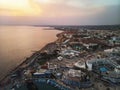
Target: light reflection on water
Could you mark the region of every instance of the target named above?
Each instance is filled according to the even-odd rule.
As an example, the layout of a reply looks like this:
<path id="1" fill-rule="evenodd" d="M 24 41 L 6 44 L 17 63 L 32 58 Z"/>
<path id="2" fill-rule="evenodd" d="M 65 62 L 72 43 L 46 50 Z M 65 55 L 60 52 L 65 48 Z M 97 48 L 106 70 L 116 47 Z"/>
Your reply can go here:
<path id="1" fill-rule="evenodd" d="M 38 50 L 42 48 L 44 45 L 48 43 L 56 40 L 57 39 L 56 34 L 62 31 L 54 30 L 46 30 L 42 29 L 45 27 L 37 27 L 21 26 L 0 26 L 0 77 L 4 75 L 12 68 L 18 65 L 18 64 L 24 60 L 25 60 L 25 58 L 30 56 L 33 52 L 30 51 L 33 51 Z"/>

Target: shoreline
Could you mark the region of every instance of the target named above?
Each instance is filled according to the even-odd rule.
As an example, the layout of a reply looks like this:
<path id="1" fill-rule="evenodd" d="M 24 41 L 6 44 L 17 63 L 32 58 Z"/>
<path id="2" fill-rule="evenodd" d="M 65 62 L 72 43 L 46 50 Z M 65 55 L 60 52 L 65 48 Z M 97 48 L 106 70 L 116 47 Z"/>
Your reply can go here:
<path id="1" fill-rule="evenodd" d="M 29 63 L 32 61 L 33 63 L 35 60 L 36 59 L 32 60 L 37 54 L 38 54 L 47 49 L 48 46 L 52 44 L 56 44 L 55 43 L 58 39 L 58 37 L 55 41 L 49 42 L 42 47 L 41 49 L 36 51 L 31 54 L 33 55 L 31 55 L 24 60 L 18 65 L 16 67 L 12 67 L 14 68 L 10 70 L 6 73 L 6 75 L 2 77 L 4 78 L 0 78 L 0 83 L 1 85 L 4 81 L 5 80 L 10 76 L 10 74 L 14 73 L 21 68 L 24 64 Z M 59 33 L 57 33 L 56 36 L 57 38 L 57 35 L 63 33 L 61 32 Z"/>
<path id="2" fill-rule="evenodd" d="M 8 73 L 6 77 L 5 76 L 1 82 L 1 86 L 2 90 L 4 90 L 4 86 L 9 89 L 10 88 L 15 89 L 19 88 L 19 84 L 22 88 L 24 83 L 30 86 L 33 81 L 34 84 L 34 80 L 40 80 L 40 78 L 49 79 L 48 84 L 50 80 L 50 79 L 55 80 L 55 82 L 63 86 L 70 88 L 70 90 L 77 90 L 81 89 L 86 90 L 96 90 L 96 89 L 100 90 L 105 89 L 105 90 L 109 89 L 114 90 L 119 89 L 120 80 L 117 71 L 113 71 L 115 70 L 119 70 L 118 66 L 119 64 L 117 61 L 119 60 L 114 58 L 120 58 L 116 56 L 118 52 L 116 52 L 116 55 L 112 53 L 114 51 L 112 51 L 108 53 L 104 51 L 107 50 L 112 49 L 114 50 L 119 49 L 120 51 L 120 48 L 115 48 L 118 43 L 114 43 L 111 47 L 107 41 L 116 36 L 116 39 L 119 35 L 119 32 L 114 32 L 112 36 L 110 31 L 83 31 L 77 32 L 79 31 L 69 31 L 71 30 L 66 31 L 62 30 L 64 31 L 56 34 L 56 39 L 46 44 L 39 50 L 35 51 L 15 68 Z M 107 63 L 108 59 L 110 61 L 109 62 L 113 59 L 117 66 L 113 67 L 113 62 L 109 63 Z M 100 70 L 101 68 L 105 68 L 108 69 L 104 72 Z M 99 65 L 99 60 L 104 63 L 107 59 L 106 63 L 105 64 L 101 63 Z M 36 88 L 37 87 L 42 84 L 35 83 Z M 113 72 L 108 74 L 104 73 L 108 71 Z M 115 77 L 111 77 L 112 73 L 114 73 L 116 73 L 112 75 L 116 75 Z M 58 53 L 52 51 L 58 50 Z M 108 38 L 107 37 L 106 39 L 107 35 L 111 35 Z M 49 70 L 51 71 L 49 73 L 48 69 Z M 88 45 L 90 46 L 92 47 L 88 47 Z M 79 62 L 79 64 L 75 64 Z M 15 76 L 15 78 L 13 77 L 11 76 Z M 28 72 L 28 74 L 25 73 Z M 43 62 L 45 63 L 40 63 Z M 96 62 L 97 62 L 97 63 L 93 63 Z M 95 67 L 90 67 L 93 66 Z M 20 70 L 20 75 L 19 73 Z M 55 84 L 50 84 L 53 85 Z M 57 86 L 59 85 L 54 85 Z"/>
<path id="3" fill-rule="evenodd" d="M 7 75 L 5 75 L 1 80 L 0 78 L 0 83 L 6 78 L 10 75 L 9 74 L 13 73 L 18 69 L 24 64 L 28 61 L 29 58 L 30 58 L 35 54 L 37 53 L 35 51 L 32 55 L 21 62 L 20 64 L 13 68 L 13 70 L 8 71 Z M 42 48 L 43 49 L 46 45 Z M 39 50 L 38 50 L 39 52 L 41 51 Z"/>

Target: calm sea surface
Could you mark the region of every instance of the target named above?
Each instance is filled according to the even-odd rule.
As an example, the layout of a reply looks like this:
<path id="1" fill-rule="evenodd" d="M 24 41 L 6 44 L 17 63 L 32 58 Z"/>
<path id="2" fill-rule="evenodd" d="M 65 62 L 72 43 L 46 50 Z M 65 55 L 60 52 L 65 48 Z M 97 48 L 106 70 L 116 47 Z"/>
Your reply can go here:
<path id="1" fill-rule="evenodd" d="M 57 39 L 56 34 L 61 32 L 62 31 L 54 30 L 45 30 L 43 29 L 48 27 L 38 27 L 22 26 L 0 26 L 0 77 L 4 76 L 4 75 L 19 64 L 24 60 L 25 60 L 25 58 L 30 56 L 33 52 L 32 51 L 40 50 L 44 45 L 48 43 L 56 40 Z"/>

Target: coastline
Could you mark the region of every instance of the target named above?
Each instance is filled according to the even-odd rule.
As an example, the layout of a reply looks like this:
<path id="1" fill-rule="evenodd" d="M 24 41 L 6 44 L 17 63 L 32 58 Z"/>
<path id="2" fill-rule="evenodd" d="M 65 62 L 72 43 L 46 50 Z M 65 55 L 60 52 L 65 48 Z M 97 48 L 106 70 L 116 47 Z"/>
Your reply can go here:
<path id="1" fill-rule="evenodd" d="M 78 61 L 84 64 L 84 65 L 86 64 L 82 62 L 86 62 L 93 59 L 97 61 L 97 59 L 104 60 L 105 58 L 111 60 L 111 55 L 110 57 L 105 54 L 104 51 L 110 48 L 109 45 L 107 45 L 102 48 L 101 48 L 97 46 L 97 48 L 95 51 L 94 47 L 91 49 L 89 49 L 83 48 L 81 53 L 78 49 L 78 51 L 81 54 L 71 57 L 73 55 L 69 54 L 69 57 L 65 57 L 65 55 L 63 60 L 59 60 L 58 56 L 49 60 L 49 57 L 46 59 L 47 56 L 44 55 L 48 54 L 52 54 L 52 56 L 50 55 L 51 58 L 56 53 L 51 53 L 55 50 L 60 50 L 62 51 L 64 48 L 64 52 L 65 50 L 64 46 L 62 50 L 60 46 L 61 43 L 61 47 L 63 42 L 67 40 L 65 38 L 64 36 L 66 32 L 68 36 L 72 33 L 73 33 L 71 40 L 70 42 L 65 44 L 66 45 L 70 45 L 65 48 L 69 51 L 69 48 L 68 48 L 74 41 L 76 42 L 79 43 L 79 41 L 76 41 L 73 38 L 79 38 L 74 36 L 79 34 L 78 33 L 74 31 L 70 32 L 63 31 L 63 32 L 58 33 L 57 32 L 56 37 L 58 37 L 51 42 L 49 42 L 43 46 L 40 50 L 36 51 L 33 51 L 32 55 L 29 55 L 31 56 L 27 58 L 15 68 L 4 78 L 2 83 L 0 83 L 2 90 L 4 90 L 4 85 L 9 90 L 10 87 L 8 86 L 12 86 L 15 90 L 18 84 L 18 89 L 20 84 L 21 88 L 22 87 L 24 82 L 24 84 L 26 83 L 31 84 L 28 82 L 34 82 L 34 80 L 40 80 L 39 78 L 45 78 L 54 80 L 61 85 L 69 88 L 72 90 L 77 90 L 80 88 L 86 88 L 82 90 L 89 90 L 96 89 L 101 90 L 103 86 L 107 90 L 108 86 L 110 89 L 112 84 L 113 85 L 114 84 L 113 88 L 120 88 L 118 87 L 117 86 L 119 81 L 110 81 L 106 80 L 103 76 L 102 78 L 101 75 L 102 74 L 96 73 L 91 70 L 90 72 L 89 69 L 85 67 L 87 66 L 82 67 L 76 66 L 76 64 Z M 55 70 L 51 71 L 51 74 L 55 76 L 54 78 L 50 77 L 49 75 L 44 72 L 43 73 L 45 74 L 41 74 L 42 71 L 40 71 L 40 74 L 39 77 L 31 70 L 31 66 L 35 72 L 37 72 L 39 73 L 37 70 L 44 69 L 44 67 L 48 66 L 47 67 L 45 70 L 51 70 L 52 67 Z M 94 37 L 89 38 L 91 39 L 87 39 L 87 42 L 81 41 L 80 42 L 85 43 L 89 43 L 90 46 L 92 44 L 95 39 L 93 40 Z M 70 70 L 72 70 L 72 72 L 76 72 L 76 73 L 80 71 L 82 73 L 78 73 L 78 75 L 71 77 L 71 74 L 69 74 Z M 29 71 L 30 69 L 33 73 L 32 72 L 31 76 L 25 75 L 25 72 Z M 99 42 L 105 42 L 100 39 L 96 42 L 94 42 L 101 45 L 101 43 Z M 73 82 L 77 83 L 75 89 L 73 85 L 76 85 L 73 83 L 67 83 L 69 82 Z M 23 77 L 22 75 L 19 79 L 19 76 L 21 73 L 19 74 L 19 71 L 22 72 Z M 58 74 L 59 73 L 63 74 L 62 75 L 61 79 Z M 100 81 L 96 81 L 96 77 L 97 78 L 100 76 L 100 79 L 98 79 Z M 97 87 L 100 83 L 102 86 L 101 88 Z M 85 40 L 85 38 L 81 36 L 81 40 Z M 103 79 L 105 79 L 107 85 L 105 85 Z M 110 33 L 105 31 L 104 30 L 104 34 Z M 75 48 L 72 48 L 72 46 L 70 47 L 74 50 L 71 51 L 74 52 Z M 59 88 L 59 85 L 55 83 L 55 88 L 57 85 Z M 97 31 L 92 34 L 92 35 L 96 34 Z M 40 60 L 45 63 L 43 63 L 39 62 Z M 89 37 L 91 35 L 90 31 L 89 33 Z M 85 32 L 81 34 L 84 35 L 84 33 L 88 33 L 86 32 Z M 81 77 L 76 77 L 79 75 Z M 34 84 L 37 85 L 38 85 L 38 83 Z M 42 68 L 39 66 L 43 66 Z M 84 77 L 83 74 L 84 73 L 85 76 Z M 110 85 L 109 87 L 108 85 L 109 83 Z M 58 68 L 55 67 L 58 66 Z M 80 66 L 82 65 L 81 63 Z M 67 69 L 65 69 L 66 68 L 67 66 Z M 78 80 L 80 81 L 75 81 Z M 50 84 L 53 85 L 54 85 L 54 84 Z M 114 90 L 116 89 L 111 89 Z M 115 47 L 111 47 L 113 48 Z M 77 52 L 77 50 L 75 51 Z M 103 55 L 102 53 L 103 51 Z M 47 65 L 51 65 L 49 66 Z M 64 68 L 65 70 L 64 72 Z M 97 76 L 95 75 L 97 74 Z M 15 75 L 15 79 L 14 77 Z M 116 78 L 114 79 L 116 80 Z M 88 82 L 89 80 L 89 84 Z M 116 86 L 115 84 L 116 82 Z M 14 85 L 15 83 L 15 87 Z M 29 86 L 31 86 L 30 84 Z M 91 42 L 88 42 L 89 41 Z M 43 58 L 44 57 L 46 58 Z M 88 66 L 88 63 L 87 64 Z M 94 71 L 94 68 L 93 69 Z M 18 74 L 18 77 L 17 75 Z M 87 75 L 87 78 L 86 76 Z M 16 77 L 17 76 L 17 79 Z"/>
<path id="2" fill-rule="evenodd" d="M 24 63 L 26 66 L 26 63 L 34 62 L 35 60 L 35 58 L 33 58 L 43 51 L 50 47 L 51 47 L 52 44 L 56 44 L 55 43 L 58 39 L 58 38 L 54 41 L 50 42 L 44 45 L 40 50 L 33 52 L 33 54 L 24 60 L 18 65 L 16 67 L 12 67 L 14 68 L 10 70 L 6 73 L 6 75 L 0 78 L 0 85 L 4 83 L 5 80 L 6 82 L 6 79 L 10 77 L 10 75 L 18 70 L 23 66 L 24 66 Z M 61 33 L 61 32 L 55 35 L 57 36 L 55 37 L 59 36 L 57 35 Z M 36 56 L 36 58 L 37 58 L 37 57 Z"/>
<path id="3" fill-rule="evenodd" d="M 21 63 L 16 67 L 12 69 L 14 70 L 10 70 L 10 72 L 8 72 L 2 79 L 1 77 L 0 83 L 3 83 L 6 78 L 10 76 L 11 73 L 13 73 L 19 69 L 25 64 L 27 63 L 25 62 L 31 62 L 31 61 L 34 62 L 34 61 L 32 61 L 32 58 L 33 57 L 38 54 L 44 50 L 46 50 L 46 47 L 51 44 L 55 43 L 55 41 L 53 42 L 51 42 L 47 44 L 42 48 L 36 52 L 34 52 L 31 56 L 27 58 Z"/>

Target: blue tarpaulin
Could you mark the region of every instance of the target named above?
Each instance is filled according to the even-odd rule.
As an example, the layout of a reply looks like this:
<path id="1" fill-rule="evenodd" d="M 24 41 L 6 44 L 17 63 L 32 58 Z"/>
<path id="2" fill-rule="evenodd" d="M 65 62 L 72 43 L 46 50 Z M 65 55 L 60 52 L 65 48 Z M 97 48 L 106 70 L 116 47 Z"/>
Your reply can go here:
<path id="1" fill-rule="evenodd" d="M 101 67 L 100 70 L 102 72 L 107 72 L 108 71 L 105 67 Z"/>

